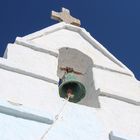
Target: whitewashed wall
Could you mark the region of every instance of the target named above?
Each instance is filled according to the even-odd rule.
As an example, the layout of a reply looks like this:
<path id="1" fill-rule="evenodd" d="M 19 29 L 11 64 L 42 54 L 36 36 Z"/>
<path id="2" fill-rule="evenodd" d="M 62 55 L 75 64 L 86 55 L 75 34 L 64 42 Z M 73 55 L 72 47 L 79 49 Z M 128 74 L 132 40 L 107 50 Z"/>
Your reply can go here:
<path id="1" fill-rule="evenodd" d="M 82 37 L 78 33 L 64 29 L 57 31 L 56 32 L 33 39 L 29 40 L 34 43 L 40 47 L 44 48 L 45 49 L 52 50 L 58 52 L 59 49 L 63 47 L 68 47 L 77 49 L 91 57 L 92 60 L 93 58 L 94 64 L 113 69 L 124 72 L 126 72 L 126 70 L 122 68 L 110 60 L 106 57 L 93 46 Z"/>
<path id="2" fill-rule="evenodd" d="M 0 69 L 0 85 L 2 85 L 0 89 L 1 89 L 0 98 L 3 99 L 15 102 L 15 103 L 19 103 L 32 108 L 43 110 L 47 110 L 52 113 L 56 114 L 56 113 L 59 109 L 61 106 L 61 100 L 58 93 L 58 86 L 54 84 L 43 81 L 42 80 L 27 76 L 13 72 L 8 71 Z"/>
<path id="3" fill-rule="evenodd" d="M 85 85 L 90 94 L 79 104 L 71 103 L 69 102 L 64 109 L 58 121 L 46 138 L 49 140 L 63 139 L 72 140 L 82 140 L 86 139 L 90 140 L 94 139 L 99 140 L 108 140 L 110 131 L 118 132 L 134 139 L 140 137 L 140 86 L 139 81 L 136 80 L 132 72 L 112 56 L 99 44 L 93 39 L 89 35 L 85 30 L 71 25 L 67 25 L 67 29 L 62 27 L 66 24 L 62 23 L 49 28 L 19 39 L 17 39 L 15 44 L 10 44 L 7 49 L 5 55 L 6 59 L 0 58 L 0 85 L 2 85 L 0 88 L 0 99 L 11 101 L 36 109 L 49 112 L 55 117 L 62 109 L 65 104 L 64 99 L 60 98 L 58 92 L 58 87 L 57 83 L 59 79 L 58 75 L 59 53 L 61 48 L 66 47 L 76 49 L 91 58 L 93 65 L 91 68 L 90 72 L 85 70 L 82 66 L 86 65 L 86 62 L 82 63 L 82 57 L 77 70 L 82 69 L 86 76 Z M 33 124 L 22 120 L 20 123 L 24 125 L 23 129 L 23 133 L 17 133 L 15 137 L 16 140 L 23 139 L 30 140 L 41 137 L 45 130 L 49 129 L 48 125 L 46 125 L 44 130 L 44 124 Z M 12 134 L 15 130 L 6 123 L 8 120 L 10 125 L 17 124 L 16 128 L 22 129 L 18 122 L 18 118 L 5 117 L 0 111 L 0 117 L 4 117 L 3 121 L 4 123 L 0 123 L 0 129 L 7 130 L 10 138 L 13 138 Z M 91 101 L 100 103 L 99 104 L 98 108 L 93 105 Z M 32 137 L 27 131 L 32 131 L 37 134 Z M 91 43 L 93 41 L 97 45 L 96 47 Z M 32 128 L 26 130 L 25 126 Z M 37 133 L 36 133 L 37 129 L 42 129 Z M 3 140 L 7 140 L 7 136 L 5 136 Z M 82 36 L 82 34 L 87 34 L 87 36 Z M 90 38 L 91 42 L 87 40 Z M 12 119 L 13 123 L 9 121 Z M 55 32 L 51 31 L 55 29 Z"/>
<path id="4" fill-rule="evenodd" d="M 7 54 L 8 64 L 10 65 L 26 71 L 46 77 L 52 79 L 56 81 L 58 81 L 57 72 L 58 58 L 55 57 L 46 53 L 41 52 L 37 51 L 34 50 L 21 45 L 13 44 L 9 44 L 8 46 L 8 50 Z"/>

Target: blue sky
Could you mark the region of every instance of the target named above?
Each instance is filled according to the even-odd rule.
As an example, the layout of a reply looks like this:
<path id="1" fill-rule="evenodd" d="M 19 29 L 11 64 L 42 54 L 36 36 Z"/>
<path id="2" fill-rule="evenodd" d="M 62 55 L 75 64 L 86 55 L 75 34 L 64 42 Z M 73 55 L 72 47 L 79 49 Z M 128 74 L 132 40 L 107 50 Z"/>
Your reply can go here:
<path id="1" fill-rule="evenodd" d="M 72 15 L 80 19 L 83 27 L 88 31 L 89 31 L 92 36 L 102 44 L 114 55 L 130 69 L 134 72 L 135 76 L 140 80 L 140 61 L 139 63 L 140 55 L 140 0 L 1 0 L 0 3 L 0 56 L 2 56 L 6 47 L 7 43 L 12 43 L 17 36 L 21 37 L 41 29 L 54 24 L 58 22 L 50 19 L 51 10 L 60 11 L 62 7 L 68 8 L 71 12 Z"/>

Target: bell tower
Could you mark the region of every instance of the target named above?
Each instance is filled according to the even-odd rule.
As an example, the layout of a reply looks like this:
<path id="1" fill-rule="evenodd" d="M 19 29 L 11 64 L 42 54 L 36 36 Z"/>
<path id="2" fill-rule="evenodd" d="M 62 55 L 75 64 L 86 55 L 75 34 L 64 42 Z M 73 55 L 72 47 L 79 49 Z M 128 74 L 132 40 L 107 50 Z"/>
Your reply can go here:
<path id="1" fill-rule="evenodd" d="M 2 85 L 0 88 L 0 138 L 3 140 L 58 140 L 94 140 L 118 140 L 123 139 L 128 140 L 132 139 L 136 140 L 140 138 L 140 81 L 137 80 L 132 72 L 114 56 L 102 45 L 89 34 L 84 28 L 80 27 L 81 24 L 79 20 L 71 16 L 69 9 L 62 8 L 62 12 L 52 12 L 52 18 L 61 22 L 51 26 L 23 37 L 17 37 L 14 43 L 8 45 L 5 54 L 5 58 L 0 58 L 0 85 Z"/>

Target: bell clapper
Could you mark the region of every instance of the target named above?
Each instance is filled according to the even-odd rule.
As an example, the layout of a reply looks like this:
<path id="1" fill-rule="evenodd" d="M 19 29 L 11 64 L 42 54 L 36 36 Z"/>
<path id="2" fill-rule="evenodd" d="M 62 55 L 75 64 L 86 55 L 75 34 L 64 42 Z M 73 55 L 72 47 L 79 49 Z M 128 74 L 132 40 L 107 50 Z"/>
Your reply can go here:
<path id="1" fill-rule="evenodd" d="M 69 100 L 70 98 L 74 98 L 74 96 L 73 92 L 71 88 L 68 88 L 67 91 L 67 98 L 65 99 Z"/>

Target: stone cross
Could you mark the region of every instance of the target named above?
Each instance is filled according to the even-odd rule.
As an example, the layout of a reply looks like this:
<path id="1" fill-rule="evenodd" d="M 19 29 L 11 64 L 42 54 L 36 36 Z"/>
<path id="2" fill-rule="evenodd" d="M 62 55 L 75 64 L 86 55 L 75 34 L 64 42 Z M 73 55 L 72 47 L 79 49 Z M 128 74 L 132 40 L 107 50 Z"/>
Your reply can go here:
<path id="1" fill-rule="evenodd" d="M 52 11 L 51 16 L 51 18 L 59 21 L 64 21 L 66 23 L 72 24 L 78 26 L 80 26 L 81 25 L 80 20 L 75 18 L 70 15 L 70 11 L 68 9 L 64 8 L 62 8 L 62 12 L 58 12 Z"/>

